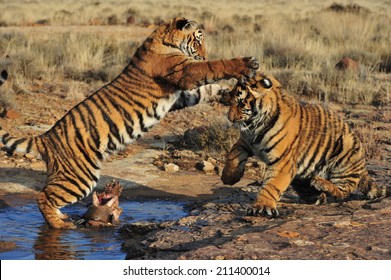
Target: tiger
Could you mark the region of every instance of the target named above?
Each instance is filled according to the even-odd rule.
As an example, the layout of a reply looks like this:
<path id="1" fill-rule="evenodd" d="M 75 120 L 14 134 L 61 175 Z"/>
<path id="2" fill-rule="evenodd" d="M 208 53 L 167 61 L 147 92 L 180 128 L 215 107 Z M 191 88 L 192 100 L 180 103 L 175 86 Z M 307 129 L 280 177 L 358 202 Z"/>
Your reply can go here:
<path id="1" fill-rule="evenodd" d="M 223 79 L 228 79 L 254 75 L 260 64 L 254 57 L 239 57 L 231 59 L 207 60 L 204 35 L 197 22 L 184 18 L 174 18 L 159 25 L 146 39 L 136 51 L 129 63 L 115 79 L 102 87 L 71 109 L 46 132 L 38 136 L 19 138 L 13 137 L 3 129 L 0 129 L 0 141 L 8 153 L 28 153 L 42 158 L 46 164 L 47 174 L 47 183 L 38 194 L 37 201 L 39 210 L 50 227 L 61 229 L 73 229 L 77 226 L 69 218 L 59 210 L 63 207 L 76 202 L 89 195 L 98 182 L 102 163 L 109 155 L 117 152 L 140 137 L 165 116 L 183 91 L 190 90 Z"/>
<path id="2" fill-rule="evenodd" d="M 249 79 L 241 78 L 224 99 L 229 102 L 228 119 L 240 128 L 240 136 L 227 155 L 221 178 L 224 184 L 232 185 L 238 182 L 243 176 L 247 159 L 252 156 L 259 158 L 266 164 L 266 171 L 263 180 L 259 183 L 261 186 L 254 203 L 247 210 L 247 216 L 278 216 L 277 203 L 290 184 L 302 199 L 308 202 L 319 204 L 326 204 L 328 195 L 338 200 L 345 199 L 356 189 L 364 193 L 368 199 L 379 199 L 386 196 L 386 188 L 380 186 L 370 177 L 366 168 L 363 145 L 358 137 L 340 115 L 320 104 L 313 104 L 298 101 L 282 87 L 278 80 L 258 71 L 254 77 Z"/>

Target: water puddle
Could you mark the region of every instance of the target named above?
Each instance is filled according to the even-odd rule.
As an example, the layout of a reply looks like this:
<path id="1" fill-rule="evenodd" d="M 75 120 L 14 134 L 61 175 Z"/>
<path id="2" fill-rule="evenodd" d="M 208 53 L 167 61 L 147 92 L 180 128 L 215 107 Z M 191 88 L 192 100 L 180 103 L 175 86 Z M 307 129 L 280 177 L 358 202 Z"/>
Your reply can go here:
<path id="1" fill-rule="evenodd" d="M 4 252 L 0 252 L 0 259 L 4 260 L 9 259 L 13 260 L 26 259 L 82 259 L 86 260 L 99 259 L 119 259 L 124 260 L 126 254 L 121 251 L 121 245 L 123 241 L 119 235 L 118 231 L 118 227 L 106 228 L 89 228 L 83 227 L 73 230 L 57 230 L 49 228 L 44 221 L 35 203 L 14 207 L 8 207 L 0 208 L 0 241 L 16 242 L 16 248 L 12 250 Z M 144 201 L 140 202 L 132 201 L 120 201 L 120 207 L 124 209 L 120 219 L 122 224 L 139 221 L 155 221 L 157 222 L 178 219 L 187 215 L 184 209 L 185 203 L 159 200 L 160 201 Z M 86 207 L 81 204 L 76 204 L 69 207 L 63 208 L 63 212 L 71 216 L 80 216 L 86 211 Z"/>

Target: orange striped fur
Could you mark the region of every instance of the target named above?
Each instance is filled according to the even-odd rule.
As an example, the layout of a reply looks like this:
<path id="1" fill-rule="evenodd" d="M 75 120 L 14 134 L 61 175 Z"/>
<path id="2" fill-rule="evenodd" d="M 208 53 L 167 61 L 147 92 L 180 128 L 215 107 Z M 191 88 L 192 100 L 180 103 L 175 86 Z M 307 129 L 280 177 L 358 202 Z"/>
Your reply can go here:
<path id="1" fill-rule="evenodd" d="M 277 80 L 257 72 L 255 77 L 247 81 L 241 79 L 229 94 L 231 103 L 228 115 L 228 119 L 241 127 L 241 136 L 228 155 L 222 175 L 222 181 L 227 184 L 234 184 L 240 180 L 243 175 L 246 161 L 251 156 L 257 156 L 267 164 L 267 171 L 260 190 L 255 202 L 247 213 L 251 215 L 265 214 L 274 216 L 278 215 L 277 202 L 290 184 L 304 200 L 325 204 L 327 195 L 340 199 L 346 198 L 352 191 L 359 189 L 371 199 L 385 196 L 386 188 L 378 186 L 369 176 L 365 167 L 364 150 L 359 139 L 345 121 L 336 113 L 320 105 L 299 102 L 285 91 Z"/>
<path id="2" fill-rule="evenodd" d="M 191 90 L 220 79 L 237 78 L 243 75 L 252 76 L 259 63 L 254 58 L 240 58 L 210 61 L 206 60 L 204 37 L 196 22 L 182 18 L 177 18 L 161 24 L 137 50 L 130 62 L 119 76 L 73 108 L 48 131 L 37 137 L 16 139 L 0 128 L 0 139 L 9 153 L 18 152 L 35 154 L 42 157 L 47 166 L 47 184 L 38 196 L 38 206 L 46 221 L 54 228 L 76 228 L 72 222 L 64 221 L 67 217 L 58 210 L 66 205 L 74 203 L 88 195 L 95 186 L 99 178 L 102 161 L 110 154 L 120 150 L 141 136 L 167 113 L 180 96 L 182 90 Z"/>

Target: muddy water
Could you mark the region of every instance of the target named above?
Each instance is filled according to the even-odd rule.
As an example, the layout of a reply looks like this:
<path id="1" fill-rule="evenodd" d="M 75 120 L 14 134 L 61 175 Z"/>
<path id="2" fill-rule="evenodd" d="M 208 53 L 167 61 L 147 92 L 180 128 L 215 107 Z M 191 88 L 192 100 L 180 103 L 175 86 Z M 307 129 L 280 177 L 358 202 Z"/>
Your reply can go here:
<path id="1" fill-rule="evenodd" d="M 12 207 L 5 207 L 0 209 L 0 241 L 15 242 L 17 247 L 12 250 L 4 252 L 0 252 L 0 260 L 10 259 L 14 260 L 23 259 L 124 259 L 126 254 L 121 252 L 121 247 L 122 241 L 118 233 L 118 227 L 100 229 L 81 227 L 75 230 L 60 230 L 50 229 L 44 222 L 42 217 L 35 203 Z M 162 221 L 178 219 L 186 215 L 184 208 L 185 203 L 168 201 L 145 201 L 141 202 L 129 201 L 121 201 L 120 206 L 124 209 L 121 218 L 121 224 L 138 221 Z M 81 216 L 86 210 L 85 206 L 81 204 L 76 204 L 63 209 L 63 212 L 71 216 Z"/>

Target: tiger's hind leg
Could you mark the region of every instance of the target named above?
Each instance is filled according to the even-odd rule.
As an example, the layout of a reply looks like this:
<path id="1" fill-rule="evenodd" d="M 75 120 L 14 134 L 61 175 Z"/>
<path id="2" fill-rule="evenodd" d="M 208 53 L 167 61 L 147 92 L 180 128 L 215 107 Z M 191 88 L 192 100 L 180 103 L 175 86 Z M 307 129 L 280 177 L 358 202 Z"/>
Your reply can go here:
<path id="1" fill-rule="evenodd" d="M 316 204 L 323 204 L 327 201 L 320 201 L 320 199 L 324 199 L 326 194 L 328 194 L 336 198 L 337 199 L 343 199 L 349 196 L 351 192 L 353 192 L 357 187 L 358 181 L 354 180 L 356 178 L 347 178 L 346 180 L 335 183 L 321 177 L 316 176 L 312 179 L 310 183 L 312 187 L 313 187 L 317 190 L 325 194 L 317 200 Z"/>
<path id="2" fill-rule="evenodd" d="M 58 229 L 73 229 L 77 227 L 73 222 L 67 221 L 68 217 L 66 214 L 61 213 L 60 209 L 65 206 L 76 202 L 89 194 L 90 190 L 91 189 L 83 188 L 74 184 L 77 182 L 70 182 L 69 180 L 58 178 L 62 176 L 58 176 L 53 179 L 49 179 L 47 184 L 44 188 L 40 193 L 37 199 L 38 206 L 42 214 L 47 222 L 49 223 L 50 227 Z M 95 186 L 95 182 L 91 182 L 91 186 Z"/>
<path id="3" fill-rule="evenodd" d="M 309 180 L 294 180 L 291 184 L 292 187 L 299 196 L 301 200 L 305 202 L 305 203 L 316 204 L 316 205 L 325 204 L 327 201 L 327 194 L 316 189 L 312 186 L 311 185 Z"/>
<path id="4" fill-rule="evenodd" d="M 61 213 L 61 212 L 58 207 L 53 204 L 48 197 L 44 191 L 42 191 L 39 195 L 37 200 L 39 208 L 46 221 L 50 226 L 50 227 L 58 229 L 73 229 L 77 227 L 74 223 L 63 221 L 68 218 L 65 214 Z"/>
<path id="5" fill-rule="evenodd" d="M 365 195 L 367 199 L 372 200 L 380 199 L 386 197 L 387 194 L 386 187 L 380 186 L 371 178 L 366 170 L 359 176 L 358 180 L 356 177 L 347 177 L 342 180 L 335 180 L 335 183 L 332 177 L 330 181 L 320 177 L 316 177 L 311 180 L 311 186 L 317 190 L 329 194 L 337 199 L 344 199 L 348 197 L 353 191 L 357 189 Z M 320 196 L 316 204 L 324 204 L 320 203 Z"/>

